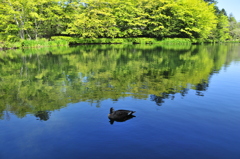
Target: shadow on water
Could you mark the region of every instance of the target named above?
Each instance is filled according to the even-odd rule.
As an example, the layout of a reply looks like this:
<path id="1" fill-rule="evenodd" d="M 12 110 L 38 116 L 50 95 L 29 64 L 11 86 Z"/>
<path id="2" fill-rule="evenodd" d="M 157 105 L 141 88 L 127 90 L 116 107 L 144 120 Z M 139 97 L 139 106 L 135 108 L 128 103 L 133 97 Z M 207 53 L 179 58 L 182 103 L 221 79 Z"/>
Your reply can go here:
<path id="1" fill-rule="evenodd" d="M 197 96 L 204 96 L 204 92 L 209 86 L 209 80 L 213 74 L 217 73 L 224 65 L 227 66 L 234 60 L 239 60 L 239 45 L 203 45 L 199 46 L 195 45 L 179 46 L 141 45 L 89 45 L 87 46 L 55 48 L 49 48 L 22 50 L 9 50 L 0 54 L 0 119 L 8 118 L 10 112 L 20 118 L 24 117 L 29 113 L 35 115 L 39 121 L 46 121 L 50 119 L 51 112 L 65 107 L 70 103 L 77 103 L 82 102 L 97 103 L 96 107 L 101 107 L 101 102 L 107 99 L 117 102 L 120 98 L 131 97 L 138 99 L 145 99 L 149 98 L 159 106 L 163 105 L 165 99 L 169 99 L 174 100 L 176 94 L 180 94 L 185 97 L 189 90 L 195 90 Z M 130 116 L 121 120 L 110 121 L 111 124 L 115 121 L 127 121 L 135 116 Z"/>

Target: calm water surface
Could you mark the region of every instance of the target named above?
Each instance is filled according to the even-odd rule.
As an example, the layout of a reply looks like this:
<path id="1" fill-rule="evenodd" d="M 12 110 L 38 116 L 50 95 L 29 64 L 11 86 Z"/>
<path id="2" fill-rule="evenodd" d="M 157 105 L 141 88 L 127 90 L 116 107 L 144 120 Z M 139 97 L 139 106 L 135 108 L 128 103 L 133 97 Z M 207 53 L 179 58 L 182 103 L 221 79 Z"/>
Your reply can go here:
<path id="1" fill-rule="evenodd" d="M 5 52 L 0 52 L 0 104 L 0 159 L 7 159 L 23 158 L 28 159 L 56 159 L 76 158 L 91 159 L 134 158 L 143 159 L 147 158 L 156 159 L 162 158 L 176 159 L 181 158 L 188 159 L 240 159 L 240 44 L 223 44 L 221 45 L 178 46 L 133 45 L 129 46 L 117 45 L 83 46 L 67 48 L 45 48 L 38 50 L 13 50 Z M 136 117 L 126 121 L 110 123 L 107 117 L 110 107 L 117 109 L 128 109 L 136 111 Z"/>

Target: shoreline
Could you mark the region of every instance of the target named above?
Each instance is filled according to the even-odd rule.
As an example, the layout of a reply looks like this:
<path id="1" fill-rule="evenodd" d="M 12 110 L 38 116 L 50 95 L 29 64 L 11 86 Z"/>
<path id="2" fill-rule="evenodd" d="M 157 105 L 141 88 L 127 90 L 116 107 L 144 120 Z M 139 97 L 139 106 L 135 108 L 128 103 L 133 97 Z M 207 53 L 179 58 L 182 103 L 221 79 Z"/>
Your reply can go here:
<path id="1" fill-rule="evenodd" d="M 67 46 L 88 45 L 92 45 L 111 44 L 169 44 L 188 45 L 197 44 L 210 43 L 214 44 L 215 43 L 240 43 L 240 40 L 218 41 L 205 41 L 201 39 L 180 38 L 169 38 L 161 39 L 144 37 L 136 38 L 80 38 L 64 36 L 53 36 L 50 40 L 46 39 L 28 40 L 24 40 L 17 42 L 12 43 L 8 42 L 5 43 L 3 42 L 0 43 L 0 51 L 13 49 L 34 48 L 50 47 L 61 46 Z"/>

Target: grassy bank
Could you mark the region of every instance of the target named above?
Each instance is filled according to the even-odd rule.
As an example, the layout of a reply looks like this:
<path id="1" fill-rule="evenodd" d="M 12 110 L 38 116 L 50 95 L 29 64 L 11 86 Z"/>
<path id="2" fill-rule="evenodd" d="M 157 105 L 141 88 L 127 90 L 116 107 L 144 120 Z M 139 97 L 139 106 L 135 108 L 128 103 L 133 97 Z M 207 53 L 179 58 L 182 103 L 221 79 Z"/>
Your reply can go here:
<path id="1" fill-rule="evenodd" d="M 59 46 L 65 46 L 69 45 L 69 42 L 65 40 L 58 39 L 54 40 L 40 39 L 36 40 L 23 40 L 16 42 L 0 42 L 0 49 L 9 49 L 26 48 L 37 48 L 42 47 Z"/>
<path id="2" fill-rule="evenodd" d="M 189 44 L 196 43 L 199 41 L 186 38 L 172 38 L 160 39 L 162 40 L 155 38 L 144 38 L 146 37 L 140 38 L 82 38 L 63 36 L 54 36 L 49 40 L 45 39 L 31 40 L 24 40 L 17 42 L 0 42 L 0 49 L 5 49 L 26 48 L 37 48 L 41 47 L 62 46 L 74 45 L 89 44 L 175 44 L 184 45 Z"/>
<path id="3" fill-rule="evenodd" d="M 154 44 L 158 43 L 171 44 L 191 44 L 191 40 L 190 39 L 180 38 L 165 39 L 161 40 L 156 38 L 148 38 L 144 37 L 140 38 L 80 38 L 61 36 L 51 37 L 52 40 L 64 40 L 69 42 L 69 45 L 88 44 Z"/>

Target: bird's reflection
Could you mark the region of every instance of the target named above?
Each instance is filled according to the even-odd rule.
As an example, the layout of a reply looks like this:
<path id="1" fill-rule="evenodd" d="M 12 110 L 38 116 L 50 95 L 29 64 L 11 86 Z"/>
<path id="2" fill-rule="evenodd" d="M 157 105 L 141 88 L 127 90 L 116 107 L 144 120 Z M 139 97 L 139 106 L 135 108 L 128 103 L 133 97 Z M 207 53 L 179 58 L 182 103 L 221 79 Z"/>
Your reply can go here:
<path id="1" fill-rule="evenodd" d="M 114 121 L 119 122 L 124 122 L 134 117 L 137 117 L 132 114 L 136 112 L 135 111 L 127 110 L 116 110 L 116 111 L 112 108 L 110 108 L 110 114 L 108 114 L 108 118 L 111 120 L 109 121 L 111 125 L 112 123 L 113 125 Z"/>

